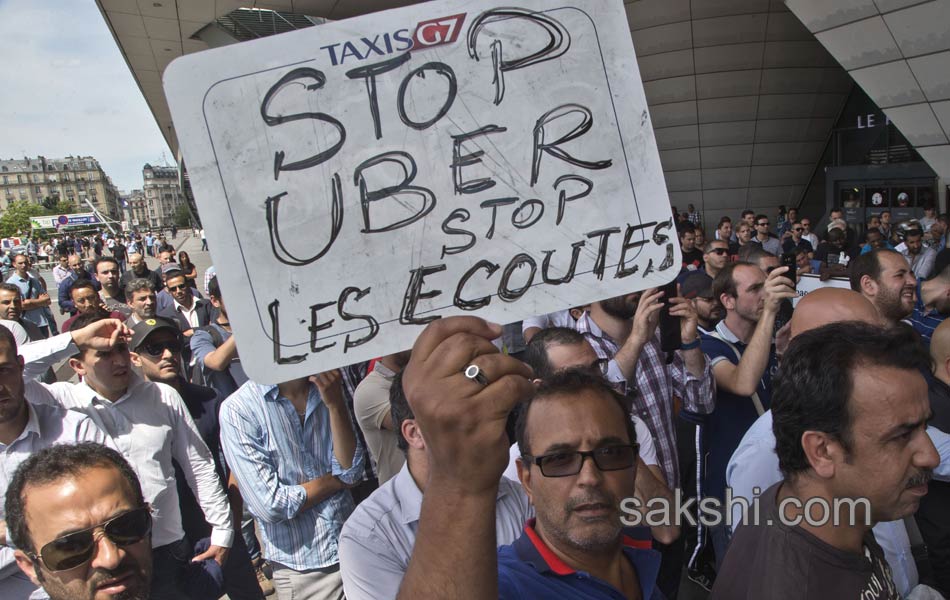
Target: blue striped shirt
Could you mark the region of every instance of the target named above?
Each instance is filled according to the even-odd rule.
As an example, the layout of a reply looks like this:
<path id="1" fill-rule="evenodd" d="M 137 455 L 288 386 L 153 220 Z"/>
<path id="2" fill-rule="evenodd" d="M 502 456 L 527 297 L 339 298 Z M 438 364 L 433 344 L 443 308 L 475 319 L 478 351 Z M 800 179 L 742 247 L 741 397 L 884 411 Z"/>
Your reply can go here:
<path id="1" fill-rule="evenodd" d="M 915 307 L 909 319 L 914 329 L 920 334 L 925 346 L 929 348 L 930 342 L 933 332 L 945 319 L 945 315 L 941 314 L 935 309 L 928 310 L 923 303 L 921 293 L 921 283 L 924 279 L 918 278 L 917 283 Z"/>
<path id="2" fill-rule="evenodd" d="M 220 412 L 221 441 L 226 459 L 238 482 L 242 496 L 249 510 L 257 518 L 265 558 L 299 571 L 328 567 L 338 564 L 338 539 L 344 523 L 355 507 L 349 491 L 345 489 L 301 512 L 308 495 L 300 484 L 330 473 L 348 485 L 361 481 L 364 468 L 364 450 L 358 441 L 351 467 L 344 470 L 334 456 L 329 412 L 315 386 L 311 384 L 303 426 L 290 400 L 279 395 L 277 385 L 261 385 L 249 380 L 223 402 Z"/>

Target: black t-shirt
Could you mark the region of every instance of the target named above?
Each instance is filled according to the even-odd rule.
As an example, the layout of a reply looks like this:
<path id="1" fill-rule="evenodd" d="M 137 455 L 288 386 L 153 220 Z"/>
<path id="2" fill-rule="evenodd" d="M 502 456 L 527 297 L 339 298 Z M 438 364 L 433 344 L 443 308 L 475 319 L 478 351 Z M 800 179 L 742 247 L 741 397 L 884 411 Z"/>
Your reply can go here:
<path id="1" fill-rule="evenodd" d="M 682 269 L 695 270 L 703 267 L 704 263 L 703 255 L 702 251 L 694 248 L 694 249 L 688 252 L 682 252 Z M 692 265 L 693 269 L 689 269 Z"/>
<path id="2" fill-rule="evenodd" d="M 834 265 L 839 264 L 841 251 L 842 253 L 843 250 L 850 260 L 854 258 L 854 254 L 848 250 L 834 246 L 826 242 L 821 242 L 813 255 L 813 259 L 828 265 Z"/>
<path id="3" fill-rule="evenodd" d="M 880 600 L 900 600 L 900 595 L 895 585 L 883 551 L 869 530 L 864 540 L 864 551 L 858 554 L 834 548 L 800 527 L 788 526 L 780 522 L 776 498 L 781 482 L 767 489 L 760 497 L 761 524 L 740 526 L 731 542 L 712 592 L 711 600 L 820 600 L 857 599 Z"/>
<path id="4" fill-rule="evenodd" d="M 801 251 L 810 252 L 814 252 L 814 249 L 809 241 L 803 238 L 797 243 L 790 237 L 782 244 L 783 252 L 788 253 L 793 251 L 797 252 Z"/>

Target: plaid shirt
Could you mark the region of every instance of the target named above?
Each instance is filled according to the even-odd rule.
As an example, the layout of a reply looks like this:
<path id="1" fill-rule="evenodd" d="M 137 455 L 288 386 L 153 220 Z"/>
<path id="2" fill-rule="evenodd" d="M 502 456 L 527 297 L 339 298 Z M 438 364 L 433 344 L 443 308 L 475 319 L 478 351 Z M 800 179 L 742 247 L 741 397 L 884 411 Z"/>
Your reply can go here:
<path id="1" fill-rule="evenodd" d="M 646 424 L 653 435 L 658 461 L 670 488 L 680 487 L 679 470 L 673 411 L 673 395 L 677 396 L 683 400 L 683 408 L 701 414 L 706 414 L 712 411 L 715 405 L 714 380 L 707 360 L 701 379 L 688 372 L 681 352 L 676 352 L 673 362 L 667 366 L 658 335 L 646 344 L 640 354 L 636 367 L 636 385 L 631 389 L 613 358 L 621 346 L 601 330 L 586 312 L 575 324 L 575 329 L 584 335 L 599 357 L 610 360 L 607 377 L 613 382 L 623 384 L 624 392 L 632 399 L 635 412 Z"/>
<path id="2" fill-rule="evenodd" d="M 695 225 L 701 225 L 701 214 L 698 212 L 693 212 L 691 213 L 687 213 L 687 218 L 689 222 Z"/>

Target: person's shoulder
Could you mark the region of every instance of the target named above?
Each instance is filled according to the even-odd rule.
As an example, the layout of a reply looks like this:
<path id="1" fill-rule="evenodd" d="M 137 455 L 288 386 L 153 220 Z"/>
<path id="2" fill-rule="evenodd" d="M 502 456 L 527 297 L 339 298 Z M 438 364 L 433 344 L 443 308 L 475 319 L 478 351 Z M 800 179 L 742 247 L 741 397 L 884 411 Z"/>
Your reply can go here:
<path id="1" fill-rule="evenodd" d="M 384 523 L 393 522 L 401 520 L 401 512 L 402 500 L 397 493 L 396 481 L 399 474 L 397 474 L 375 490 L 356 507 L 344 524 L 341 533 L 341 541 L 346 538 L 386 540 L 387 536 L 382 531 Z"/>

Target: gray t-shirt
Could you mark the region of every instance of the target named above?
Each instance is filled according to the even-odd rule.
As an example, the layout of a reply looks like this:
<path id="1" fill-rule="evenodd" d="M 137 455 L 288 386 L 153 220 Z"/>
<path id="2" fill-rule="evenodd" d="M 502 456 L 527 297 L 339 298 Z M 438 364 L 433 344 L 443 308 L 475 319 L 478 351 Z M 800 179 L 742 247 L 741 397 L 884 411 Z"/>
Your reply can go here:
<path id="1" fill-rule="evenodd" d="M 883 600 L 900 600 L 900 596 L 881 548 L 870 531 L 865 535 L 863 552 L 859 554 L 840 550 L 824 542 L 802 528 L 783 524 L 779 518 L 776 495 L 783 482 L 779 482 L 766 490 L 760 497 L 761 524 L 740 526 L 730 544 L 711 596 L 712 600 L 762 599 L 779 600 L 852 599 Z"/>

